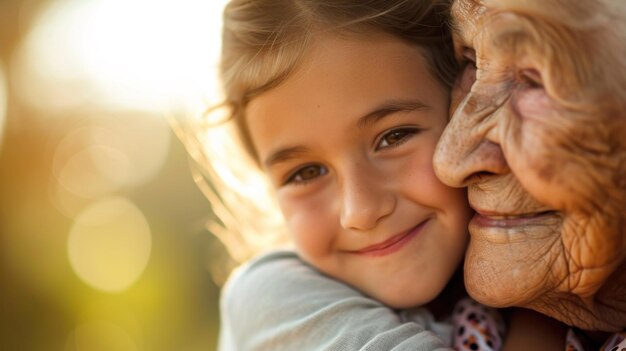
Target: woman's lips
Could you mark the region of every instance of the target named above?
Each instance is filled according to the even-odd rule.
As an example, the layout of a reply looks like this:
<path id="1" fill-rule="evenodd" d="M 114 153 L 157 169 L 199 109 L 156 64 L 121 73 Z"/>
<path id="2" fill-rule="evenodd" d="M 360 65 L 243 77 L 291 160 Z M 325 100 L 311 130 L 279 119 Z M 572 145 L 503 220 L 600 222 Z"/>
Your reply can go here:
<path id="1" fill-rule="evenodd" d="M 350 253 L 369 256 L 385 256 L 398 251 L 408 244 L 411 240 L 418 235 L 429 221 L 430 217 L 411 229 L 396 235 L 384 241 L 364 248 L 359 250 L 350 251 Z"/>
<path id="2" fill-rule="evenodd" d="M 510 215 L 512 214 L 503 214 L 489 211 L 477 210 L 471 222 L 472 225 L 476 225 L 482 227 L 496 227 L 505 228 L 529 225 L 543 221 L 554 216 L 556 212 L 554 211 L 547 211 Z"/>

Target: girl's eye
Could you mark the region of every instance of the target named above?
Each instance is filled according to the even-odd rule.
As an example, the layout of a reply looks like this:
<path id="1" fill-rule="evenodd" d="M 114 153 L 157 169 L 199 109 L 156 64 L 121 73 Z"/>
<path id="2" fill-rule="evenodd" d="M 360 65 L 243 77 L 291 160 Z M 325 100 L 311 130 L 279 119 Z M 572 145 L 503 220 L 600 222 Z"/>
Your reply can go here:
<path id="1" fill-rule="evenodd" d="M 326 167 L 319 165 L 308 165 L 300 168 L 290 175 L 284 184 L 303 184 L 316 178 L 324 175 L 328 173 L 328 171 Z"/>
<path id="2" fill-rule="evenodd" d="M 401 129 L 397 129 L 390 131 L 382 136 L 376 147 L 376 150 L 392 147 L 398 146 L 405 142 L 419 131 L 417 128 L 403 128 Z"/>

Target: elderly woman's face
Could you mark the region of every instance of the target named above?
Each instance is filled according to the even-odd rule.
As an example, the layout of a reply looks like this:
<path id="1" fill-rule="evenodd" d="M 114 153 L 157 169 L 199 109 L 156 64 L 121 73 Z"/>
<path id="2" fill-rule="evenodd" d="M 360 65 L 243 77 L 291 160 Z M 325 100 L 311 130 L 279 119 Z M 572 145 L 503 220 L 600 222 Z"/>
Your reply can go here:
<path id="1" fill-rule="evenodd" d="M 576 59 L 556 65 L 559 51 L 568 50 L 568 32 L 553 28 L 542 37 L 543 33 L 536 23 L 510 13 L 495 14 L 466 0 L 454 4 L 453 15 L 457 28 L 455 43 L 458 59 L 467 62 L 454 90 L 451 121 L 440 141 L 435 156 L 435 168 L 442 181 L 453 186 L 467 186 L 470 204 L 477 213 L 470 224 L 471 240 L 465 263 L 465 275 L 468 291 L 479 301 L 495 306 L 520 306 L 532 308 L 568 323 L 584 328 L 609 330 L 622 329 L 626 323 L 624 314 L 607 319 L 603 304 L 613 305 L 604 296 L 626 296 L 626 289 L 605 293 L 606 281 L 623 279 L 625 253 L 626 183 L 625 112 L 603 109 L 600 98 L 596 106 L 578 105 L 575 96 L 582 91 L 568 91 L 579 79 L 580 72 L 554 73 L 578 65 Z M 586 96 L 603 95 L 590 88 Z"/>

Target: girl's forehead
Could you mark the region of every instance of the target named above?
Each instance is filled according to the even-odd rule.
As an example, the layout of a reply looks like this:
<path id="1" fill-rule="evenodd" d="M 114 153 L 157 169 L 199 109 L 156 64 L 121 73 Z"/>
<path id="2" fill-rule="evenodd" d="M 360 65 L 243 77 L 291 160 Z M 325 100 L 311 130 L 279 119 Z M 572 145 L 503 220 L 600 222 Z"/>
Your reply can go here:
<path id="1" fill-rule="evenodd" d="M 247 107 L 246 120 L 252 141 L 261 159 L 271 150 L 284 143 L 295 144 L 302 140 L 316 141 L 338 132 L 340 140 L 359 131 L 359 120 L 368 115 L 383 115 L 387 110 L 436 109 L 443 112 L 437 115 L 439 125 L 447 122 L 448 92 L 431 74 L 423 57 L 418 49 L 399 40 L 382 39 L 350 40 L 333 37 L 317 43 L 300 69 L 279 85 L 252 99 Z"/>
<path id="2" fill-rule="evenodd" d="M 405 76 L 415 72 L 418 81 L 434 80 L 420 49 L 388 35 L 356 36 L 347 37 L 334 35 L 321 35 L 311 44 L 301 63 L 279 84 L 253 98 L 249 103 L 247 111 L 257 111 L 259 106 L 271 107 L 288 97 L 293 99 L 305 91 L 309 93 L 303 102 L 318 100 L 341 100 L 349 104 L 344 98 L 355 90 L 362 90 L 363 94 L 376 96 L 377 90 L 395 87 L 399 90 L 414 88 L 413 83 Z M 324 93 L 333 89 L 339 94 L 332 96 Z M 368 84 L 373 85 L 368 89 L 361 89 Z M 272 101 L 269 105 L 258 101 Z M 363 83 L 360 87 L 356 82 Z M 316 87 L 320 90 L 312 89 Z"/>

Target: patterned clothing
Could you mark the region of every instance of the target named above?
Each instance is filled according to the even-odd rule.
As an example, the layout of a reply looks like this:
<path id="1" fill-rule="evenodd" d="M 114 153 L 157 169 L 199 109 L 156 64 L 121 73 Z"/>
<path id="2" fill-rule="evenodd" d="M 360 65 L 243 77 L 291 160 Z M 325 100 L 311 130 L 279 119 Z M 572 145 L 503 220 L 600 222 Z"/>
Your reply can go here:
<path id="1" fill-rule="evenodd" d="M 454 310 L 452 319 L 454 327 L 453 346 L 456 350 L 463 351 L 492 351 L 501 350 L 506 329 L 505 324 L 500 315 L 495 309 L 481 305 L 469 298 L 465 298 L 457 303 Z"/>
<path id="2" fill-rule="evenodd" d="M 458 302 L 455 308 L 453 318 L 454 331 L 453 340 L 453 346 L 455 350 L 462 351 L 492 351 L 501 350 L 503 344 L 505 332 L 505 324 L 499 314 L 495 309 L 484 306 L 468 298 Z M 567 333 L 565 351 L 591 351 L 590 347 L 584 348 L 584 338 L 577 329 L 570 328 Z M 626 331 L 613 334 L 606 341 L 598 351 L 626 351 Z"/>
<path id="3" fill-rule="evenodd" d="M 626 331 L 622 331 L 615 334 L 610 337 L 598 351 L 626 351 Z M 574 329 L 569 329 L 566 338 L 566 351 L 584 351 L 588 350 L 583 346 L 583 337 Z"/>

